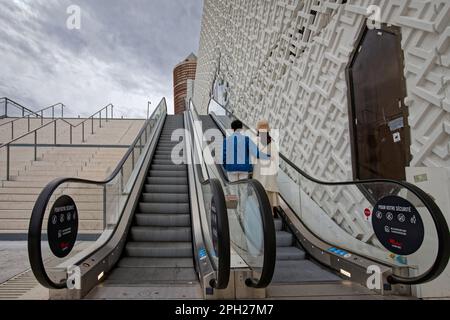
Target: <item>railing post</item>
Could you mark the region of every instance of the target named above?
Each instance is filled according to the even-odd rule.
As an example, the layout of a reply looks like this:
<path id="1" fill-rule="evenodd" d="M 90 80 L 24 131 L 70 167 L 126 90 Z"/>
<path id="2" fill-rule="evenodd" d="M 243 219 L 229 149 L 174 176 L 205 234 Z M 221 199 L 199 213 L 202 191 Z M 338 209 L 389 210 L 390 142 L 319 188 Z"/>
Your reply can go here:
<path id="1" fill-rule="evenodd" d="M 141 155 L 142 153 L 143 146 L 142 143 L 142 134 L 139 138 L 140 152 Z"/>
<path id="2" fill-rule="evenodd" d="M 5 102 L 5 116 L 7 119 L 8 115 L 8 100 L 6 97 Z"/>
<path id="3" fill-rule="evenodd" d="M 9 143 L 6 147 L 6 158 L 7 156 L 6 163 L 6 180 L 9 181 L 10 179 L 10 146 Z"/>
<path id="4" fill-rule="evenodd" d="M 72 146 L 72 140 L 73 142 L 72 138 L 73 134 L 72 136 L 73 128 L 72 130 L 72 125 L 70 125 L 70 143 Z"/>
<path id="5" fill-rule="evenodd" d="M 63 120 L 64 116 L 64 104 L 62 104 L 61 107 L 61 117 Z"/>
<path id="6" fill-rule="evenodd" d="M 99 116 L 99 127 L 102 128 L 102 112 L 100 109 Z"/>
<path id="7" fill-rule="evenodd" d="M 93 136 L 94 132 L 94 116 L 92 116 L 91 119 L 91 133 Z"/>
<path id="8" fill-rule="evenodd" d="M 37 161 L 37 130 L 35 130 L 34 133 L 34 161 Z"/>
<path id="9" fill-rule="evenodd" d="M 103 187 L 103 228 L 105 231 L 106 227 L 106 211 L 107 213 L 106 206 L 106 188 L 106 184 L 104 184 Z"/>
<path id="10" fill-rule="evenodd" d="M 135 148 L 133 146 L 132 155 L 132 172 L 134 170 L 135 164 L 134 165 L 135 159 L 135 153 L 134 152 Z"/>
<path id="11" fill-rule="evenodd" d="M 26 116 L 25 115 L 25 111 L 24 107 L 20 107 L 22 108 L 22 117 Z"/>
<path id="12" fill-rule="evenodd" d="M 120 172 L 121 177 L 120 175 L 121 186 L 121 193 L 123 193 L 124 186 L 123 183 L 123 167 L 122 165 Z"/>
<path id="13" fill-rule="evenodd" d="M 15 139 L 14 138 L 14 121 L 12 121 L 11 124 L 11 140 Z"/>
<path id="14" fill-rule="evenodd" d="M 54 111 L 55 107 L 53 105 L 52 107 L 52 120 L 54 120 Z"/>
<path id="15" fill-rule="evenodd" d="M 29 114 L 27 118 L 28 126 L 28 133 L 30 130 L 30 116 Z"/>
<path id="16" fill-rule="evenodd" d="M 114 106 L 112 104 L 111 107 L 111 119 L 113 119 L 114 118 L 113 113 Z"/>
<path id="17" fill-rule="evenodd" d="M 43 124 L 44 119 L 43 114 L 43 110 L 41 110 L 41 127 Z"/>
<path id="18" fill-rule="evenodd" d="M 145 130 L 145 143 L 146 145 L 148 141 L 148 137 L 147 132 L 148 131 L 147 128 L 148 128 L 146 125 Z"/>
<path id="19" fill-rule="evenodd" d="M 56 139 L 57 133 L 57 124 L 55 120 L 54 121 L 54 143 L 56 146 L 56 141 L 57 137 Z"/>
<path id="20" fill-rule="evenodd" d="M 82 123 L 82 143 L 86 142 L 85 141 L 85 129 L 84 120 Z"/>
<path id="21" fill-rule="evenodd" d="M 105 111 L 106 116 L 105 119 L 106 117 L 106 122 L 108 122 L 108 110 L 109 106 L 106 107 L 106 113 Z"/>

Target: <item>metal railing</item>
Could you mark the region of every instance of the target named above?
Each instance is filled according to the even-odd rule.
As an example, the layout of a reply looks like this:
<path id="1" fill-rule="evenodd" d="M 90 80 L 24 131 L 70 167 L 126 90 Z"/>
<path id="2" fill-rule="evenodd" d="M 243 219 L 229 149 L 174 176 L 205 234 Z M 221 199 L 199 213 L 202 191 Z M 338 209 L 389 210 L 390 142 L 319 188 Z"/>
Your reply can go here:
<path id="1" fill-rule="evenodd" d="M 103 191 L 101 198 L 103 203 L 104 219 L 103 231 L 105 235 L 99 238 L 100 243 L 96 243 L 97 247 L 91 250 L 87 249 L 88 252 L 81 252 L 82 256 L 75 262 L 75 265 L 86 264 L 82 262 L 106 247 L 108 243 L 114 236 L 121 223 L 124 209 L 127 205 L 131 190 L 136 182 L 136 172 L 141 170 L 141 167 L 135 167 L 139 161 L 144 166 L 143 160 L 149 151 L 144 148 L 152 142 L 151 138 L 159 123 L 164 120 L 167 113 L 166 99 L 162 99 L 160 103 L 153 113 L 151 117 L 147 119 L 134 141 L 113 171 L 106 179 L 99 181 L 78 178 L 64 177 L 55 179 L 46 185 L 39 195 L 32 211 L 29 227 L 28 238 L 28 252 L 31 268 L 36 278 L 44 287 L 49 288 L 61 289 L 67 287 L 67 283 L 61 279 L 61 281 L 54 281 L 47 272 L 42 255 L 41 244 L 42 231 L 45 214 L 50 201 L 59 187 L 69 183 L 84 186 L 89 185 L 101 187 Z M 107 187 L 109 183 L 113 183 L 118 189 L 110 194 Z M 111 202 L 116 202 L 115 210 L 107 210 L 107 204 Z M 109 224 L 105 223 L 108 217 L 114 221 Z M 131 163 L 131 170 L 124 168 Z M 117 200 L 117 191 L 119 195 Z"/>
<path id="2" fill-rule="evenodd" d="M 20 104 L 6 97 L 2 97 L 1 99 L 0 97 L 0 104 L 3 108 L 3 112 L 0 113 L 0 118 L 15 117 L 25 117 L 26 114 L 35 114 L 35 112 Z M 14 114 L 15 113 L 11 110 L 18 110 L 18 113 Z"/>
<path id="3" fill-rule="evenodd" d="M 51 109 L 52 113 L 49 119 L 54 120 L 55 118 L 55 108 L 61 107 L 61 116 L 57 118 L 64 119 L 64 111 L 65 105 L 62 103 L 57 103 L 50 106 L 44 108 L 37 111 L 36 112 L 32 111 L 26 115 L 4 123 L 0 124 L 0 128 L 9 125 L 11 130 L 11 140 L 14 140 L 15 126 L 16 122 L 26 119 L 27 121 L 27 129 L 26 133 L 31 132 L 31 118 L 41 119 L 40 124 L 41 126 L 44 125 L 44 112 Z M 5 110 L 7 110 L 6 104 L 10 103 L 18 104 L 12 100 L 7 98 L 3 98 L 5 103 Z"/>
<path id="4" fill-rule="evenodd" d="M 423 190 L 415 185 L 405 181 L 399 181 L 388 179 L 377 179 L 334 182 L 324 181 L 313 177 L 300 168 L 280 152 L 279 157 L 289 168 L 308 181 L 315 184 L 325 186 L 336 186 L 386 184 L 396 186 L 406 190 L 411 193 L 422 206 L 427 209 L 436 230 L 437 244 L 437 249 L 436 256 L 431 266 L 426 271 L 419 275 L 412 277 L 406 277 L 394 274 L 390 275 L 387 280 L 392 284 L 400 284 L 415 285 L 431 281 L 439 276 L 445 269 L 449 261 L 450 253 L 450 234 L 448 225 L 442 211 L 431 196 Z M 217 117 L 214 111 L 210 111 L 211 103 L 209 104 L 207 113 L 211 115 L 220 128 L 226 124 L 219 120 L 219 117 L 224 116 L 230 119 L 239 119 L 236 115 L 213 99 L 211 99 L 221 110 L 221 114 Z M 256 132 L 249 126 L 244 123 L 245 127 L 254 133 Z M 323 238 L 317 235 L 318 238 Z"/>
<path id="5" fill-rule="evenodd" d="M 9 181 L 11 177 L 10 173 L 11 157 L 11 146 L 14 146 L 14 143 L 29 136 L 33 136 L 33 143 L 34 151 L 32 160 L 37 162 L 38 158 L 37 156 L 38 142 L 38 133 L 43 129 L 53 124 L 53 145 L 57 145 L 57 124 L 61 122 L 65 125 L 69 126 L 69 144 L 73 144 L 73 130 L 81 126 L 81 141 L 82 143 L 86 142 L 85 135 L 85 127 L 88 122 L 90 123 L 91 131 L 90 132 L 92 136 L 94 133 L 94 125 L 96 121 L 96 116 L 98 116 L 98 120 L 99 128 L 102 128 L 102 113 L 105 112 L 104 121 L 109 122 L 113 117 L 113 111 L 114 105 L 109 104 L 81 122 L 75 125 L 62 118 L 57 118 L 19 136 L 7 142 L 0 145 L 0 150 L 6 147 L 6 180 Z M 109 111 L 111 113 L 109 117 L 107 116 Z"/>

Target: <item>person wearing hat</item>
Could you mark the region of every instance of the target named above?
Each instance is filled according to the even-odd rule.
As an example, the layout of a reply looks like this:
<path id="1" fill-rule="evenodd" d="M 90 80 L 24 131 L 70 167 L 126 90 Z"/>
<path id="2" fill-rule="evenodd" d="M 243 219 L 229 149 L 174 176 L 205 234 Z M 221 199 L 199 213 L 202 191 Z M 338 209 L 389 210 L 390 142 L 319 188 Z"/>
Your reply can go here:
<path id="1" fill-rule="evenodd" d="M 275 214 L 274 208 L 279 206 L 278 170 L 279 160 L 278 149 L 271 136 L 270 135 L 270 128 L 268 120 L 262 120 L 257 123 L 257 148 L 263 153 L 272 155 L 269 159 L 254 159 L 253 178 L 259 181 L 265 189 L 272 207 L 273 214 Z"/>

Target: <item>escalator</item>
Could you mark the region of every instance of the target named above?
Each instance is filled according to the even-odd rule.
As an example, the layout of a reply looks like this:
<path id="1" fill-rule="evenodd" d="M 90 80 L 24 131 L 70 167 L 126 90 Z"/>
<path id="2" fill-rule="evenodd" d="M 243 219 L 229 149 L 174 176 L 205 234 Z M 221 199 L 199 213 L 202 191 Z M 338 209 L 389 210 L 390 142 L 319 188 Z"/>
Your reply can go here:
<path id="1" fill-rule="evenodd" d="M 449 229 L 442 212 L 430 196 L 418 187 L 407 182 L 382 179 L 335 182 L 321 181 L 304 172 L 284 155 L 280 154 L 278 177 L 281 204 L 276 210 L 278 217 L 274 219 L 276 234 L 276 263 L 273 277 L 266 289 L 266 297 L 271 298 L 324 298 L 379 299 L 385 296 L 396 297 L 409 297 L 415 294 L 418 285 L 428 282 L 438 277 L 447 266 L 450 254 Z M 222 136 L 226 136 L 232 121 L 238 119 L 231 111 L 211 99 L 206 115 L 198 115 L 206 129 L 219 129 Z M 367 197 L 364 191 L 375 188 L 384 190 L 384 194 Z M 256 140 L 256 132 L 244 124 L 247 133 Z M 343 204 L 339 198 L 343 193 L 347 196 Z M 337 216 L 339 211 L 343 211 L 342 218 Z M 332 195 L 333 199 L 327 199 L 327 195 Z M 353 199 L 354 203 L 349 203 L 349 199 Z M 191 109 L 196 110 L 191 102 Z M 402 226 L 410 221 L 410 225 Z M 420 229 L 421 222 L 425 225 Z M 217 150 L 217 145 L 211 149 Z"/>
<path id="2" fill-rule="evenodd" d="M 343 280 L 330 271 L 312 261 L 309 258 L 302 247 L 297 242 L 291 231 L 281 218 L 275 218 L 274 222 L 276 242 L 276 261 L 274 273 L 271 282 L 279 284 L 286 283 L 315 282 L 337 282 Z M 202 124 L 204 134 L 207 130 L 218 129 L 224 134 L 223 129 L 230 128 L 231 123 L 231 119 L 222 117 L 220 122 L 216 122 L 211 115 L 199 115 L 198 117 Z M 212 149 L 220 148 L 220 143 Z M 193 104 L 191 108 L 195 113 Z M 221 124 L 226 124 L 223 128 Z"/>
<path id="3" fill-rule="evenodd" d="M 134 214 L 133 220 L 122 256 L 115 267 L 103 283 L 90 292 L 87 299 L 110 299 L 117 298 L 117 287 L 121 287 L 119 297 L 123 299 L 124 288 L 131 286 L 153 286 L 156 292 L 157 287 L 172 287 L 170 292 L 166 289 L 166 297 L 175 297 L 181 294 L 188 298 L 201 298 L 201 291 L 198 278 L 195 272 L 192 241 L 191 216 L 189 201 L 188 171 L 186 164 L 174 164 L 171 159 L 172 150 L 179 142 L 171 140 L 173 131 L 184 128 L 182 115 L 168 115 L 163 127 L 139 202 Z"/>
<path id="4" fill-rule="evenodd" d="M 56 179 L 44 187 L 35 204 L 30 221 L 28 240 L 28 250 L 31 268 L 39 283 L 50 290 L 50 298 L 55 299 L 197 299 L 234 298 L 237 274 L 231 277 L 230 267 L 237 259 L 243 286 L 250 288 L 264 288 L 272 277 L 274 264 L 270 262 L 274 240 L 262 233 L 263 228 L 270 230 L 273 226 L 268 209 L 268 200 L 262 187 L 258 182 L 252 180 L 235 182 L 232 186 L 220 181 L 213 172 L 217 166 L 207 164 L 201 152 L 190 112 L 180 115 L 168 115 L 164 98 L 149 119 L 145 123 L 137 137 L 116 168 L 107 179 L 100 181 L 64 177 Z M 77 240 L 78 217 L 86 212 L 77 209 L 77 203 L 85 197 L 101 205 L 103 210 L 103 229 L 97 241 L 87 244 Z M 250 265 L 241 262 L 239 255 L 247 250 L 248 238 L 239 225 L 233 224 L 234 218 L 247 212 L 250 208 L 256 222 L 261 226 L 258 252 L 249 261 Z M 232 189 L 247 194 L 239 200 L 235 208 L 227 208 L 225 197 Z M 242 251 L 238 254 L 230 248 L 230 242 L 241 243 Z M 43 252 L 52 252 L 51 259 L 44 258 Z"/>

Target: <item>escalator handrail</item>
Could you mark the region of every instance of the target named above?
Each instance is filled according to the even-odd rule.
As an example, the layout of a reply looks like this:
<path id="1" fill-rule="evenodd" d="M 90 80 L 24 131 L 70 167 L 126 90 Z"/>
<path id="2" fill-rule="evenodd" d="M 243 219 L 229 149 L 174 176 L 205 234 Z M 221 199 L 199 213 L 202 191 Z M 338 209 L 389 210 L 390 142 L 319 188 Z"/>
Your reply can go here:
<path id="1" fill-rule="evenodd" d="M 259 279 L 249 278 L 245 280 L 246 285 L 253 288 L 265 288 L 271 283 L 275 269 L 276 257 L 276 233 L 272 213 L 270 202 L 267 196 L 267 194 L 264 188 L 260 182 L 254 179 L 245 179 L 232 182 L 229 180 L 222 165 L 215 163 L 215 165 L 218 170 L 220 176 L 225 185 L 235 185 L 246 184 L 250 185 L 255 192 L 261 213 L 264 241 L 264 248 L 263 265 L 260 277 Z M 194 108 L 193 112 L 196 112 L 195 107 L 191 99 L 189 105 L 193 104 Z M 219 128 L 226 137 L 226 133 L 219 127 Z M 204 153 L 203 148 L 200 152 Z M 206 172 L 209 174 L 207 169 Z"/>
<path id="2" fill-rule="evenodd" d="M 450 233 L 448 225 L 442 211 L 430 195 L 415 185 L 405 181 L 400 181 L 389 179 L 373 179 L 336 182 L 322 181 L 311 176 L 301 169 L 280 152 L 279 157 L 289 165 L 289 166 L 308 180 L 321 185 L 333 186 L 344 185 L 359 185 L 373 183 L 387 183 L 399 185 L 413 193 L 425 206 L 429 212 L 434 222 L 438 238 L 438 249 L 435 261 L 429 269 L 420 275 L 412 277 L 404 277 L 392 274 L 388 277 L 388 281 L 393 284 L 403 284 L 412 285 L 419 284 L 431 281 L 439 276 L 445 269 L 448 263 L 450 256 Z M 225 107 L 221 105 L 215 100 L 211 99 L 229 115 L 237 119 L 239 118 L 236 115 Z M 219 124 L 221 122 L 216 119 L 212 113 L 213 119 L 218 125 L 221 130 L 223 130 Z M 251 130 L 255 133 L 254 130 L 243 122 L 244 126 Z M 210 114 L 209 103 L 207 113 Z"/>
<path id="3" fill-rule="evenodd" d="M 67 284 L 65 282 L 57 283 L 51 280 L 46 271 L 42 257 L 41 246 L 41 241 L 42 225 L 46 209 L 53 193 L 61 184 L 70 182 L 97 185 L 105 185 L 113 180 L 121 171 L 124 165 L 133 151 L 136 147 L 142 135 L 152 120 L 153 117 L 160 108 L 160 106 L 164 106 L 163 112 L 167 114 L 167 107 L 164 97 L 158 106 L 153 112 L 151 116 L 145 122 L 135 139 L 111 174 L 105 180 L 93 180 L 71 177 L 65 177 L 57 178 L 47 184 L 40 193 L 33 208 L 30 220 L 28 235 L 28 252 L 31 268 L 36 278 L 40 284 L 47 288 L 61 289 L 65 288 Z"/>
<path id="4" fill-rule="evenodd" d="M 197 171 L 199 181 L 201 185 L 210 185 L 212 197 L 215 203 L 217 212 L 217 249 L 215 253 L 218 259 L 217 272 L 217 277 L 209 282 L 210 286 L 215 289 L 226 289 L 229 283 L 230 275 L 231 248 L 230 247 L 230 234 L 225 196 L 222 186 L 218 179 L 210 178 L 206 169 L 207 177 L 204 177 L 201 164 L 196 164 L 194 158 L 192 163 L 197 167 L 201 167 Z M 192 124 L 192 114 L 190 114 L 190 118 L 188 114 L 189 123 L 187 124 L 191 139 L 198 139 Z M 191 157 L 193 158 L 197 148 L 197 144 L 193 140 L 193 148 L 191 148 Z M 209 251 L 208 254 L 212 254 Z"/>

